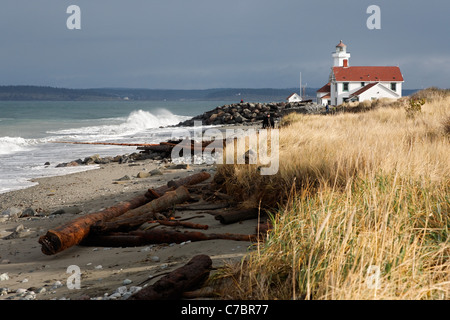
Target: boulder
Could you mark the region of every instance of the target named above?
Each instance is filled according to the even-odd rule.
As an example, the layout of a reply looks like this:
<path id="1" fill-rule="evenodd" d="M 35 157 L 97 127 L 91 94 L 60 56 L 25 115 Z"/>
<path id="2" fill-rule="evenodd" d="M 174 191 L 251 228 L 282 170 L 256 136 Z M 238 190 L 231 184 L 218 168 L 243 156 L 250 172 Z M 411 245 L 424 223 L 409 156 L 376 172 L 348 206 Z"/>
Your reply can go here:
<path id="1" fill-rule="evenodd" d="M 37 214 L 35 210 L 33 208 L 29 207 L 24 210 L 23 211 L 21 215 L 21 217 L 29 217 L 36 216 Z"/>
<path id="2" fill-rule="evenodd" d="M 153 169 L 155 170 L 151 170 L 150 173 L 151 176 L 159 175 L 163 175 L 163 172 L 162 171 L 158 169 Z"/>
<path id="3" fill-rule="evenodd" d="M 12 207 L 3 211 L 1 215 L 3 218 L 12 219 L 21 217 L 22 213 L 22 209 L 16 207 Z"/>
<path id="4" fill-rule="evenodd" d="M 150 173 L 148 172 L 142 171 L 137 174 L 137 178 L 146 178 L 150 177 Z"/>

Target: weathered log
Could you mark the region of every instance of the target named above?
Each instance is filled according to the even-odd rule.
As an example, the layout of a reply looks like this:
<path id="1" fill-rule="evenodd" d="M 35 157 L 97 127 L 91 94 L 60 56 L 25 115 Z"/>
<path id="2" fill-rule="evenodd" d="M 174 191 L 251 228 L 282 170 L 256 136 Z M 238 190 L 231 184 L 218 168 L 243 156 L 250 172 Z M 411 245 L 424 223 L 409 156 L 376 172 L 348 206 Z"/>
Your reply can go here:
<path id="1" fill-rule="evenodd" d="M 133 200 L 121 202 L 116 205 L 98 212 L 92 213 L 78 218 L 62 226 L 52 230 L 48 230 L 47 233 L 39 238 L 39 242 L 42 246 L 41 250 L 45 254 L 50 255 L 55 254 L 68 248 L 78 244 L 89 235 L 90 227 L 98 221 L 105 220 L 121 215 L 127 211 L 141 206 L 149 202 L 151 200 L 143 195 L 132 199 Z"/>
<path id="2" fill-rule="evenodd" d="M 195 174 L 194 174 L 187 177 L 176 180 L 172 180 L 167 183 L 167 185 L 162 186 L 155 189 L 148 189 L 147 193 L 145 194 L 148 198 L 155 199 L 161 196 L 165 193 L 169 191 L 173 190 L 181 186 L 189 186 L 197 184 L 202 182 L 210 178 L 212 176 L 206 172 L 200 172 Z"/>
<path id="3" fill-rule="evenodd" d="M 127 146 L 146 147 L 158 146 L 161 144 L 142 144 L 122 143 L 117 143 L 97 142 L 84 142 L 66 141 L 52 141 L 51 143 L 71 144 L 75 144 L 94 145 L 108 145 L 123 146 Z"/>
<path id="4" fill-rule="evenodd" d="M 128 300 L 172 300 L 181 299 L 183 292 L 196 289 L 202 285 L 209 276 L 212 265 L 212 261 L 210 257 L 206 255 L 196 255 L 187 264 L 173 271 L 159 280 L 154 284 L 144 288 L 129 297 Z"/>
<path id="5" fill-rule="evenodd" d="M 170 153 L 172 150 L 174 146 L 165 144 L 159 144 L 157 145 L 152 145 L 139 147 L 136 149 L 140 150 L 151 151 L 165 153 Z"/>
<path id="6" fill-rule="evenodd" d="M 169 187 L 177 188 L 180 186 L 188 186 L 197 184 L 202 182 L 210 178 L 210 174 L 206 172 L 199 172 L 199 173 L 183 178 L 176 180 L 172 180 L 167 183 L 168 188 Z"/>
<path id="7" fill-rule="evenodd" d="M 254 219 L 258 217 L 258 209 L 254 208 L 256 209 L 246 209 L 227 212 L 224 212 L 215 216 L 215 219 L 220 221 L 223 224 L 230 224 L 246 220 Z"/>
<path id="8" fill-rule="evenodd" d="M 197 232 L 195 231 L 184 231 L 184 232 L 173 230 L 156 228 L 143 231 L 133 231 L 126 233 L 117 232 L 106 235 L 100 235 L 90 236 L 83 240 L 81 245 L 90 246 L 121 247 L 128 247 L 141 246 L 151 244 L 174 243 L 180 243 L 188 241 L 202 241 L 219 239 L 239 241 L 256 241 L 257 235 L 235 234 L 226 233 L 222 234 Z"/>
<path id="9" fill-rule="evenodd" d="M 210 227 L 208 225 L 192 223 L 193 222 L 187 222 L 176 220 L 153 220 L 155 221 L 151 221 L 151 223 L 157 223 L 161 225 L 168 226 L 176 227 L 179 226 L 187 228 L 196 229 L 201 229 L 206 230 Z"/>
<path id="10" fill-rule="evenodd" d="M 129 201 L 125 201 L 104 210 L 80 217 L 62 226 L 52 230 L 48 230 L 46 235 L 40 237 L 39 242 L 42 246 L 42 253 L 49 255 L 55 254 L 80 243 L 89 234 L 91 226 L 100 221 L 106 221 L 121 215 L 130 210 L 134 209 L 143 205 L 155 198 L 155 194 L 161 196 L 173 188 L 167 186 L 163 186 L 158 188 L 154 189 L 155 193 L 147 192 L 145 195 L 136 197 Z M 191 185 L 202 181 L 200 178 L 205 180 L 209 178 L 210 174 L 203 172 L 199 174 L 195 174 L 181 180 Z"/>
<path id="11" fill-rule="evenodd" d="M 91 226 L 91 231 L 96 234 L 117 231 L 127 231 L 138 227 L 147 221 L 155 219 L 157 213 L 168 209 L 172 207 L 176 204 L 182 203 L 190 199 L 189 191 L 185 187 L 181 186 L 174 191 L 167 192 L 162 196 L 146 204 L 132 210 L 130 210 L 122 215 L 108 220 L 109 221 L 99 221 Z"/>
<path id="12" fill-rule="evenodd" d="M 175 206 L 175 209 L 182 210 L 214 210 L 226 208 L 230 206 L 230 203 L 226 202 L 227 203 L 224 202 L 220 203 L 207 203 L 195 204 L 183 205 L 179 205 Z"/>

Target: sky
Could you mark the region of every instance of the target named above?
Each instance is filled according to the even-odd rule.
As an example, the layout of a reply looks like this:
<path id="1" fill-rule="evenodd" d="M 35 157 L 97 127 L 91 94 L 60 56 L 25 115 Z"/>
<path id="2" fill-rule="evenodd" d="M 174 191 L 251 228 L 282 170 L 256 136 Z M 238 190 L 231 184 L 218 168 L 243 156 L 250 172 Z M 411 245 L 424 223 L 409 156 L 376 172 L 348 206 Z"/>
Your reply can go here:
<path id="1" fill-rule="evenodd" d="M 32 85 L 74 88 L 101 88 L 106 87 L 168 89 L 253 88 L 290 88 L 299 87 L 301 72 L 303 85 L 317 89 L 327 83 L 333 61 L 331 55 L 341 39 L 351 54 L 350 66 L 399 66 L 405 79 L 404 89 L 419 89 L 435 86 L 442 88 L 450 88 L 450 1 L 434 0 L 340 0 L 317 0 L 313 1 L 291 0 L 71 0 L 2 0 L 0 4 L 0 85 Z M 73 18 L 66 8 L 76 4 L 80 9 L 80 29 L 68 29 L 66 20 Z M 373 4 L 380 8 L 380 29 L 369 29 L 366 22 L 373 17 L 366 9 Z"/>

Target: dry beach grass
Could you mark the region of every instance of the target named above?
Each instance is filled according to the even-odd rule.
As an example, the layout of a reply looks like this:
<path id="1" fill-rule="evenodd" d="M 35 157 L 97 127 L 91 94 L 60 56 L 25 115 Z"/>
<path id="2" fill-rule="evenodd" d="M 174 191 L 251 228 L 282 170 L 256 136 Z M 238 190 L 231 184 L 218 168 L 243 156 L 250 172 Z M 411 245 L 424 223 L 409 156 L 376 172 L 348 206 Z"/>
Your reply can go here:
<path id="1" fill-rule="evenodd" d="M 450 96 L 447 91 L 429 89 L 412 98 L 425 98 L 426 102 L 418 113 L 411 116 L 405 112 L 404 103 L 383 102 L 365 112 L 353 113 L 346 112 L 324 117 L 315 115 L 291 115 L 284 119 L 280 131 L 279 172 L 272 176 L 260 176 L 256 166 L 240 165 L 220 165 L 217 175 L 224 177 L 223 187 L 228 193 L 262 208 L 272 208 L 272 230 L 264 241 L 239 264 L 231 264 L 216 275 L 215 282 L 228 284 L 223 288 L 223 297 L 235 299 L 450 299 L 450 242 L 449 238 L 450 218 L 450 144 L 449 126 L 450 112 Z"/>

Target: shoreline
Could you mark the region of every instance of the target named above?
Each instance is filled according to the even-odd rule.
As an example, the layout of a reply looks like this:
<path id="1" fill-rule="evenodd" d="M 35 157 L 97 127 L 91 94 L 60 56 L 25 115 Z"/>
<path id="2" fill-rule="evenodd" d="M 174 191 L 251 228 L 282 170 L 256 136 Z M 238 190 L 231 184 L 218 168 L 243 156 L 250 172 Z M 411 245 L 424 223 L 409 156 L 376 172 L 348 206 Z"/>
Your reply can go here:
<path id="1" fill-rule="evenodd" d="M 216 164 L 189 165 L 185 168 L 177 169 L 170 168 L 172 162 L 165 160 L 144 159 L 129 163 L 117 163 L 97 164 L 98 168 L 59 176 L 32 179 L 39 184 L 25 189 L 16 190 L 0 194 L 0 209 L 2 213 L 9 208 L 17 208 L 21 210 L 32 208 L 35 215 L 20 217 L 0 218 L 0 276 L 6 274 L 0 284 L 0 300 L 111 299 L 122 299 L 117 293 L 118 288 L 126 285 L 128 292 L 141 283 L 151 284 L 159 280 L 148 278 L 164 272 L 173 270 L 185 264 L 194 256 L 200 254 L 210 255 L 214 269 L 230 261 L 239 262 L 252 248 L 253 242 L 228 240 L 212 240 L 175 244 L 157 244 L 135 247 L 116 248 L 75 246 L 51 256 L 43 255 L 38 239 L 50 229 L 58 227 L 80 216 L 101 210 L 143 194 L 149 189 L 165 185 L 168 181 L 181 178 L 203 171 L 210 173 L 211 177 L 207 182 L 211 182 L 216 171 Z M 254 234 L 258 221 L 254 219 L 228 225 L 224 225 L 214 218 L 214 213 L 200 210 L 177 211 L 177 216 L 193 218 L 191 222 L 208 225 L 207 233 Z M 69 275 L 66 269 L 72 265 L 80 266 L 81 272 L 81 290 L 71 290 L 66 285 Z M 152 171 L 159 173 L 143 178 L 138 178 L 139 173 L 148 173 Z M 225 126 L 220 129 L 233 128 L 237 130 L 237 126 Z"/>

